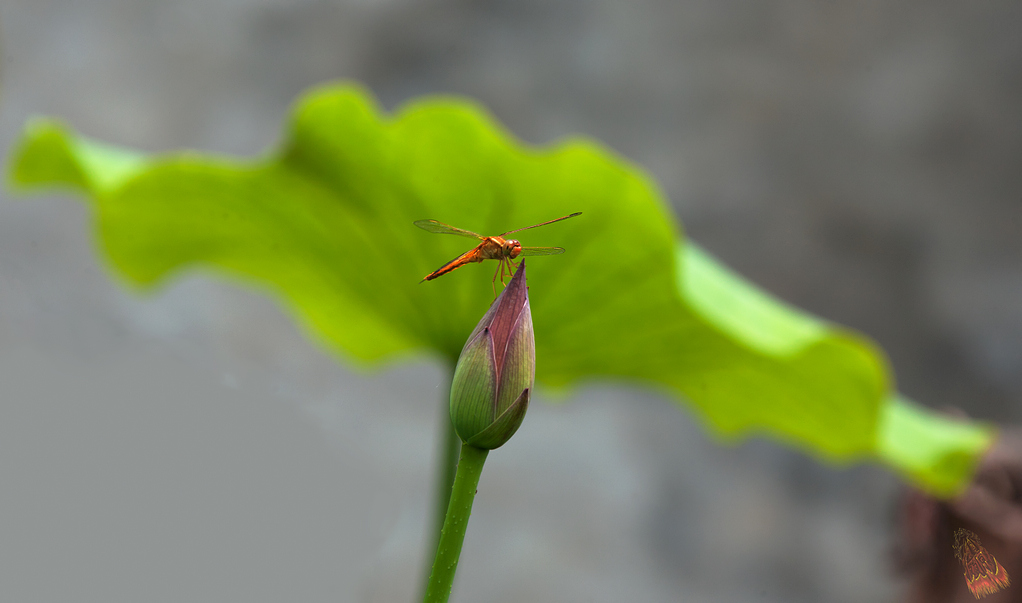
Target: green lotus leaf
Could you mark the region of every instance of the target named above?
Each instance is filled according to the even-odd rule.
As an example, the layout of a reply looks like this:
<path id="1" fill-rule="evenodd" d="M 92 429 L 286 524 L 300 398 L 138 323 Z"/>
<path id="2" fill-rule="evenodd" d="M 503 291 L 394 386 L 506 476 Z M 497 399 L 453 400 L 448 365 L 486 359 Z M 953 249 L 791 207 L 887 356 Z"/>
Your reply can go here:
<path id="1" fill-rule="evenodd" d="M 496 262 L 469 265 L 431 282 L 419 283 L 423 276 L 475 245 L 472 239 L 428 233 L 413 226 L 415 220 L 434 219 L 488 236 L 580 211 L 581 217 L 514 234 L 527 246 L 566 247 L 564 255 L 529 258 L 530 299 L 536 335 L 537 379 L 543 385 L 563 388 L 582 381 L 613 380 L 652 386 L 689 405 L 719 435 L 767 434 L 829 459 L 881 458 L 923 486 L 946 494 L 961 487 L 991 436 L 987 429 L 970 425 L 947 429 L 948 421 L 903 402 L 892 389 L 883 354 L 865 338 L 787 307 L 741 279 L 685 238 L 652 181 L 640 169 L 593 142 L 575 139 L 540 150 L 519 144 L 477 105 L 461 99 L 431 98 L 410 103 L 394 115 L 385 115 L 365 89 L 344 83 L 314 89 L 298 101 L 279 148 L 255 159 L 224 158 L 191 152 L 146 156 L 91 141 L 53 120 L 30 121 L 12 157 L 11 178 L 16 187 L 68 187 L 91 200 L 100 248 L 108 262 L 129 282 L 144 288 L 195 267 L 245 281 L 278 298 L 314 337 L 352 360 L 365 363 L 430 352 L 453 364 L 470 331 L 493 299 L 492 277 Z"/>

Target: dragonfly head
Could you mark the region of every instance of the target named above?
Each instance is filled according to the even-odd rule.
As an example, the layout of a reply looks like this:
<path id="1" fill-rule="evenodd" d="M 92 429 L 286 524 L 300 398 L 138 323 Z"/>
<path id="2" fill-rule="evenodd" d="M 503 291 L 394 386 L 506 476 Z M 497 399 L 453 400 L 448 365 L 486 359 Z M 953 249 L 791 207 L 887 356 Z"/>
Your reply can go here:
<path id="1" fill-rule="evenodd" d="M 521 252 L 522 246 L 518 240 L 508 240 L 506 246 L 506 253 L 510 259 L 516 259 Z"/>

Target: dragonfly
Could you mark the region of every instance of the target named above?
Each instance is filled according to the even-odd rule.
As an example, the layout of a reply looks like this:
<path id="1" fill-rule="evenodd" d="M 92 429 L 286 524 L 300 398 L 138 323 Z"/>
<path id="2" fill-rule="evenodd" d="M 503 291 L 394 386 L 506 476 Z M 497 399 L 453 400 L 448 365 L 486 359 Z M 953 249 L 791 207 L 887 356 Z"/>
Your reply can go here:
<path id="1" fill-rule="evenodd" d="M 435 279 L 469 263 L 478 263 L 490 259 L 498 260 L 499 265 L 491 282 L 496 297 L 495 283 L 499 274 L 503 286 L 505 276 L 511 276 L 516 265 L 513 260 L 525 256 L 561 255 L 565 250 L 559 247 L 523 247 L 518 240 L 506 239 L 506 235 L 550 224 L 578 216 L 582 212 L 577 212 L 563 217 L 533 225 L 508 231 L 496 236 L 483 236 L 473 232 L 451 226 L 435 220 L 419 220 L 414 222 L 415 226 L 432 233 L 456 235 L 476 239 L 481 241 L 477 246 L 454 259 L 424 277 L 421 282 Z"/>
<path id="2" fill-rule="evenodd" d="M 968 588 L 977 599 L 993 594 L 1010 586 L 1010 579 L 1006 571 L 981 543 L 978 535 L 971 531 L 963 528 L 959 528 L 955 531 L 953 548 L 955 556 L 962 564 Z"/>

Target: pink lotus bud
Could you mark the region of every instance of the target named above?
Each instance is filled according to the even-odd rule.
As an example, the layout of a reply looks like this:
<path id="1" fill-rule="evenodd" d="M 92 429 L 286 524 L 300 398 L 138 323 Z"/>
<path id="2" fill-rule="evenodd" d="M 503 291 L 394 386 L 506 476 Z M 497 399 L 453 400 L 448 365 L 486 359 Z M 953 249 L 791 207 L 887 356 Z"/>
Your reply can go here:
<path id="1" fill-rule="evenodd" d="M 535 343 L 523 261 L 507 286 L 493 303 L 469 337 L 458 360 L 451 389 L 451 417 L 457 433 L 463 441 L 478 448 L 493 449 L 500 447 L 516 432 L 525 416 L 535 380 Z"/>

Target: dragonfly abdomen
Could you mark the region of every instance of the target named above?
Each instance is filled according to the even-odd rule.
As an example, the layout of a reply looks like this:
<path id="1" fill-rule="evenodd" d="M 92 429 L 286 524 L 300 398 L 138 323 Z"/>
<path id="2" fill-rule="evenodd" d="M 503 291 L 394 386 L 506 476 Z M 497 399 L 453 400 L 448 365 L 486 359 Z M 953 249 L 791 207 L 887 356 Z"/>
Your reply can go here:
<path id="1" fill-rule="evenodd" d="M 478 252 L 478 248 L 474 248 L 449 262 L 435 271 L 424 277 L 423 281 L 429 281 L 444 275 L 468 263 L 475 263 L 484 261 L 485 258 Z"/>

